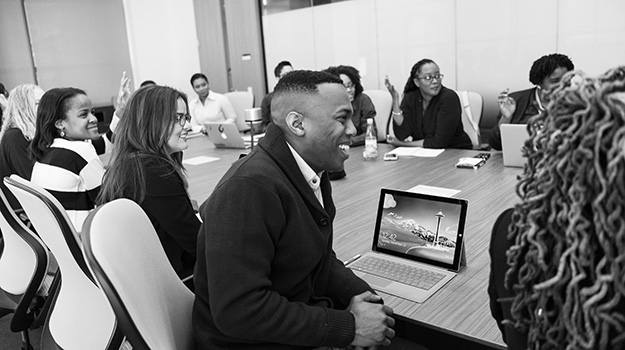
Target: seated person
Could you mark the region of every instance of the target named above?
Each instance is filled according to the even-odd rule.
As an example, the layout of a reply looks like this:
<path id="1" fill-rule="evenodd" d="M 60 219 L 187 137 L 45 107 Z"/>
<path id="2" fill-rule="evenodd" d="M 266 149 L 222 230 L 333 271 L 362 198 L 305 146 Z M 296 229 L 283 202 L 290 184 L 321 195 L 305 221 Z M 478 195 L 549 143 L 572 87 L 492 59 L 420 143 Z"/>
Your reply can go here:
<path id="1" fill-rule="evenodd" d="M 44 91 L 38 86 L 30 84 L 22 84 L 13 89 L 9 98 L 6 117 L 0 133 L 0 178 L 16 174 L 29 181 L 35 161 L 31 158 L 28 150 L 35 133 L 36 116 L 39 103 Z M 130 95 L 129 85 L 130 81 L 124 72 L 121 79 L 118 97 L 116 101 L 117 108 L 114 114 L 106 136 L 97 135 L 92 141 L 97 153 L 102 154 L 112 149 L 109 139 L 113 137 L 114 130 L 119 120 L 118 115 L 122 115 L 126 102 Z M 9 202 L 14 209 L 22 207 L 10 191 L 6 191 L 4 183 L 0 181 L 0 186 L 3 190 Z"/>
<path id="2" fill-rule="evenodd" d="M 393 106 L 392 113 L 395 138 L 391 137 L 388 141 L 397 146 L 412 146 L 428 148 L 457 148 L 472 149 L 472 144 L 470 138 L 464 131 L 462 121 L 462 111 L 460 102 L 456 92 L 443 86 L 442 81 L 443 77 L 437 64 L 429 59 L 422 59 L 413 66 L 403 92 L 403 98 L 400 105 L 398 92 L 386 77 L 385 84 L 393 99 Z"/>
<path id="3" fill-rule="evenodd" d="M 132 96 L 126 109 L 126 114 L 117 127 L 115 148 L 108 168 L 105 174 L 97 204 L 102 204 L 118 198 L 128 198 L 139 204 L 146 213 L 153 225 L 170 263 L 181 278 L 191 275 L 195 263 L 197 236 L 201 224 L 193 209 L 192 204 L 187 192 L 187 182 L 181 160 L 177 155 L 188 147 L 186 138 L 190 128 L 190 118 L 188 114 L 186 95 L 169 87 L 159 86 L 152 86 L 139 89 Z"/>
<path id="4" fill-rule="evenodd" d="M 551 95 L 546 111 L 530 119 L 529 124 L 543 126 L 539 129 L 533 126 L 525 148 L 527 164 L 516 188 L 521 201 L 514 209 L 507 210 L 498 218 L 492 233 L 490 249 L 491 269 L 489 288 L 491 311 L 501 330 L 509 349 L 625 349 L 625 291 L 623 287 L 625 271 L 625 221 L 622 214 L 625 210 L 623 179 L 625 175 L 625 75 L 611 71 L 595 80 L 580 73 L 566 73 Z"/>
<path id="5" fill-rule="evenodd" d="M 492 130 L 489 139 L 489 143 L 492 148 L 496 150 L 502 150 L 500 124 L 526 124 L 529 119 L 544 110 L 547 104 L 547 97 L 553 85 L 557 84 L 565 73 L 574 69 L 574 65 L 567 56 L 560 54 L 551 54 L 540 57 L 533 63 L 529 73 L 529 81 L 536 86 L 530 89 L 515 92 L 508 94 L 508 90 L 503 91 L 498 98 L 499 113 L 497 117 L 498 124 Z"/>
<path id="6" fill-rule="evenodd" d="M 198 96 L 189 103 L 189 113 L 192 118 L 192 126 L 194 131 L 200 131 L 205 132 L 203 124 L 209 122 L 221 122 L 236 123 L 237 115 L 229 99 L 224 95 L 212 91 L 209 87 L 209 83 L 207 77 L 201 73 L 196 73 L 190 79 L 192 87 Z"/>
<path id="7" fill-rule="evenodd" d="M 92 114 L 92 103 L 84 91 L 74 88 L 53 88 L 42 95 L 38 108 L 35 133 L 29 148 L 35 161 L 32 171 L 31 182 L 49 191 L 64 207 L 77 232 L 81 232 L 84 220 L 88 214 L 95 206 L 95 200 L 98 194 L 104 172 L 104 167 L 91 141 L 98 136 L 97 118 Z"/>
<path id="8" fill-rule="evenodd" d="M 339 78 L 325 72 L 293 71 L 278 81 L 272 100 L 272 119 L 263 138 L 250 154 L 234 163 L 199 210 L 204 221 L 198 239 L 198 258 L 195 271 L 196 296 L 193 313 L 194 338 L 198 349 L 311 349 L 317 347 L 333 347 L 389 345 L 394 335 L 392 309 L 380 303 L 381 299 L 366 282 L 358 277 L 338 259 L 332 247 L 335 210 L 327 171 L 341 171 L 348 156 L 350 137 L 356 132 L 351 120 L 352 110 L 348 95 Z"/>
<path id="9" fill-rule="evenodd" d="M 359 72 L 355 67 L 342 65 L 335 67 L 330 67 L 324 71 L 340 77 L 347 90 L 353 110 L 352 121 L 356 129 L 356 135 L 351 138 L 352 142 L 351 146 L 359 146 L 364 145 L 365 134 L 367 127 L 367 119 L 372 117 L 375 127 L 375 121 L 376 111 L 372 101 L 363 91 Z"/>
<path id="10" fill-rule="evenodd" d="M 271 121 L 271 98 L 274 92 L 269 92 L 263 99 L 261 103 L 261 114 L 262 120 L 259 132 L 264 132 Z M 293 67 L 289 61 L 282 61 L 274 68 L 274 75 L 278 81 L 285 75 L 290 72 L 293 71 Z"/>

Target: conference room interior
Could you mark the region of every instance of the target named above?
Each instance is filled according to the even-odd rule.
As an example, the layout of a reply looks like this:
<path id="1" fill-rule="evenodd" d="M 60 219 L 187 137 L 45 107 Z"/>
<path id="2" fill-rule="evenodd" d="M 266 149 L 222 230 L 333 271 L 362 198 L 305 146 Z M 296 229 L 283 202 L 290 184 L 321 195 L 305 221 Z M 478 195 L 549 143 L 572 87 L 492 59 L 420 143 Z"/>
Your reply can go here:
<path id="1" fill-rule="evenodd" d="M 384 81 L 386 75 L 401 90 L 413 64 L 424 57 L 436 61 L 444 75 L 443 85 L 453 90 L 478 92 L 484 100 L 479 126 L 483 143 L 496 123 L 498 93 L 506 89 L 513 91 L 531 88 L 527 75 L 532 62 L 543 55 L 557 52 L 569 56 L 578 69 L 595 76 L 625 61 L 625 2 L 581 0 L 467 0 L 152 0 L 0 0 L 0 80 L 8 89 L 29 82 L 47 88 L 71 86 L 86 90 L 105 127 L 111 117 L 122 71 L 128 72 L 134 90 L 145 79 L 176 88 L 192 98 L 197 97 L 188 79 L 198 71 L 208 75 L 211 90 L 217 92 L 248 91 L 254 95 L 253 107 L 259 107 L 263 97 L 274 89 L 273 67 L 282 60 L 289 60 L 295 69 L 321 70 L 334 65 L 352 65 L 360 71 L 364 90 L 385 90 Z M 352 148 L 346 164 L 347 177 L 332 183 L 336 208 L 334 248 L 341 261 L 370 250 L 380 187 L 407 190 L 419 185 L 459 190 L 457 197 L 469 200 L 465 242 L 468 262 L 456 278 L 421 305 L 388 294 L 383 297 L 396 311 L 398 336 L 433 349 L 506 349 L 500 333 L 489 312 L 487 291 L 489 267 L 488 246 L 492 226 L 500 212 L 516 203 L 515 185 L 522 168 L 504 167 L 501 152 L 492 151 L 484 166 L 476 170 L 455 168 L 458 157 L 473 157 L 478 151 L 448 149 L 435 158 L 403 157 L 391 162 L 381 160 L 383 154 L 393 149 L 381 139 L 379 159 L 370 163 L 363 160 L 361 147 Z M 189 140 L 190 147 L 183 156 L 186 161 L 206 156 L 216 159 L 205 163 L 186 163 L 190 197 L 199 203 L 204 202 L 227 169 L 246 150 L 218 149 L 203 135 Z M 20 348 L 20 334 L 8 331 L 8 316 L 0 319 L 0 349 Z M 30 331 L 35 350 L 39 348 L 39 331 Z"/>

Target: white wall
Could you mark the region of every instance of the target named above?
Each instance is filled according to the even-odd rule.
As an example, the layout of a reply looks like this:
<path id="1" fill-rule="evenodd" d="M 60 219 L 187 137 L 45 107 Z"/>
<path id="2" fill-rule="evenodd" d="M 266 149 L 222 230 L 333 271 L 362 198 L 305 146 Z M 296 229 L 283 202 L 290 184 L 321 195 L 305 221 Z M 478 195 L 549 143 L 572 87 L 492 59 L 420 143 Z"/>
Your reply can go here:
<path id="1" fill-rule="evenodd" d="M 449 88 L 478 91 L 485 99 L 485 124 L 491 123 L 497 111 L 496 96 L 502 90 L 509 87 L 512 91 L 531 87 L 528 76 L 532 62 L 544 54 L 559 52 L 570 56 L 576 67 L 596 76 L 617 64 L 625 64 L 625 1 L 619 0 L 353 0 L 263 16 L 266 65 L 269 82 L 276 82 L 272 75 L 273 69 L 280 60 L 290 60 L 296 69 L 324 69 L 331 65 L 345 64 L 354 66 L 362 72 L 364 89 L 384 89 L 383 80 L 387 74 L 398 89 L 403 89 L 412 65 L 422 58 L 430 58 L 438 63 L 445 77 L 443 83 Z"/>
<path id="2" fill-rule="evenodd" d="M 145 80 L 153 80 L 160 85 L 167 85 L 185 92 L 190 99 L 196 97 L 189 81 L 191 75 L 200 71 L 200 65 L 193 4 L 193 0 L 123 0 L 133 74 L 133 81 L 136 88 Z"/>

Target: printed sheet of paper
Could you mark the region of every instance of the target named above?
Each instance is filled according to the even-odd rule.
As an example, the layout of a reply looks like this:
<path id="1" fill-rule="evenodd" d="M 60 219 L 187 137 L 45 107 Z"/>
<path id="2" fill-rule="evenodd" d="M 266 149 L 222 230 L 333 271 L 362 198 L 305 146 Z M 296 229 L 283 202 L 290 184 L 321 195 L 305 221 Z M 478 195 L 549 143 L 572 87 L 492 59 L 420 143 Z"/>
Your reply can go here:
<path id="1" fill-rule="evenodd" d="M 442 153 L 445 149 L 433 149 L 418 147 L 398 147 L 387 153 L 396 154 L 399 156 L 426 157 L 435 157 Z"/>
<path id="2" fill-rule="evenodd" d="M 185 159 L 183 160 L 183 164 L 188 165 L 197 165 L 214 161 L 218 160 L 220 158 L 215 157 L 203 156 L 198 156 L 193 158 Z"/>
<path id="3" fill-rule="evenodd" d="M 444 197 L 452 197 L 461 192 L 461 190 L 451 189 L 432 186 L 422 185 L 418 185 L 406 191 L 411 192 L 420 193 L 422 194 L 439 196 Z"/>

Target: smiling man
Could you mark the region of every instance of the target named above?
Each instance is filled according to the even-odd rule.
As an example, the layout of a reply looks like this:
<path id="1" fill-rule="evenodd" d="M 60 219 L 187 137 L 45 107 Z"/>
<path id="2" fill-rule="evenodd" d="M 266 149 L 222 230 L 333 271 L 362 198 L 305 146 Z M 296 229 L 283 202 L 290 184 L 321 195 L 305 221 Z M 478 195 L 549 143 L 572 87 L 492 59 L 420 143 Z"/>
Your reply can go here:
<path id="1" fill-rule="evenodd" d="M 235 163 L 220 181 L 210 198 L 202 205 L 201 213 L 203 221 L 198 240 L 198 258 L 195 271 L 196 298 L 192 317 L 197 349 L 303 349 L 307 348 L 388 345 L 394 335 L 392 309 L 384 305 L 368 284 L 356 276 L 337 259 L 332 248 L 335 210 L 327 171 L 339 171 L 348 157 L 350 139 L 356 132 L 351 120 L 352 108 L 347 93 L 339 78 L 323 72 L 295 71 L 281 79 L 275 89 L 271 107 L 273 123 L 268 126 L 265 136 L 249 155 Z"/>

